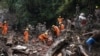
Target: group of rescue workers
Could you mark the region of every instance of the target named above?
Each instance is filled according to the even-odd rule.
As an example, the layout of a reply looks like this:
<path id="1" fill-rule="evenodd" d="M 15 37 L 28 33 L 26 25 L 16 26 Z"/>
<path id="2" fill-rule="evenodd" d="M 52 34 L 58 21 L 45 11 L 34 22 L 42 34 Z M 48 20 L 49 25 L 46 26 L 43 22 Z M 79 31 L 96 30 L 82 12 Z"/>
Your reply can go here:
<path id="1" fill-rule="evenodd" d="M 62 19 L 60 15 L 58 19 L 57 18 L 58 26 L 54 25 L 52 25 L 52 29 L 54 33 L 56 36 L 56 37 L 60 37 L 59 36 L 61 32 L 61 31 L 65 29 L 63 22 L 63 17 Z M 2 24 L 2 22 L 0 22 L 0 27 L 2 30 L 2 35 L 5 36 L 6 36 L 8 32 L 8 27 L 9 29 L 8 25 L 7 20 L 4 20 Z M 49 36 L 48 31 L 47 29 L 46 31 L 38 35 L 38 38 L 41 42 L 46 43 L 46 42 L 49 38 L 48 34 Z M 29 37 L 30 33 L 29 32 L 29 28 L 27 27 L 25 27 L 23 34 L 23 39 L 25 44 L 29 42 Z"/>
<path id="2" fill-rule="evenodd" d="M 54 33 L 55 36 L 58 37 L 60 36 L 61 30 L 62 32 L 65 28 L 65 27 L 63 23 L 63 19 L 60 15 L 58 19 L 57 17 L 57 20 L 58 24 L 56 25 L 52 25 L 52 29 Z M 39 40 L 44 43 L 46 43 L 47 40 L 49 40 L 48 31 L 48 30 L 38 36 Z M 52 40 L 51 39 L 51 41 L 52 41 Z"/>
<path id="3" fill-rule="evenodd" d="M 59 37 L 61 33 L 65 28 L 65 24 L 63 23 L 64 19 L 64 17 L 63 19 L 60 15 L 57 19 L 57 23 L 58 22 L 56 25 L 52 25 L 52 29 L 56 37 Z M 100 34 L 100 32 L 98 31 L 94 31 L 96 32 L 88 33 L 89 34 L 93 34 L 91 37 L 86 40 L 86 43 L 89 47 L 89 52 L 91 48 L 91 47 L 93 44 L 94 42 L 95 44 L 96 38 L 97 40 Z M 46 31 L 38 35 L 38 38 L 41 42 L 46 43 L 49 39 L 49 38 L 48 34 L 49 36 L 48 31 L 47 29 Z M 7 35 L 8 31 L 8 24 L 6 20 L 4 21 L 2 22 L 4 23 L 0 22 L 0 27 L 2 30 L 2 34 L 3 36 Z M 86 25 L 87 21 L 86 17 L 85 17 L 84 13 L 82 13 L 79 15 L 79 19 L 77 20 L 81 21 L 78 23 L 80 24 L 82 28 Z M 27 27 L 26 27 L 23 33 L 23 37 L 24 35 L 23 39 L 25 44 L 29 42 L 29 34 L 30 36 L 29 32 L 29 28 Z M 86 35 L 88 34 L 84 34 L 82 35 Z M 76 24 L 75 26 L 77 26 Z M 70 21 L 70 23 L 71 23 L 71 22 Z"/>

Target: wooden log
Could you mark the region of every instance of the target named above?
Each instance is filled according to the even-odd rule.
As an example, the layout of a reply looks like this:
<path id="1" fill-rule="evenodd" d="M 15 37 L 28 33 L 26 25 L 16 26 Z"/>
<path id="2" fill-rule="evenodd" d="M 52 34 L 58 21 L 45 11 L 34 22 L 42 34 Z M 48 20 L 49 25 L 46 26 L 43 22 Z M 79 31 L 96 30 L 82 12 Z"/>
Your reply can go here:
<path id="1" fill-rule="evenodd" d="M 86 52 L 82 45 L 78 45 L 78 46 L 80 49 L 81 53 L 85 54 L 83 55 L 85 56 L 89 56 Z M 81 43 L 80 38 L 81 37 L 77 36 L 76 35 L 78 43 Z"/>
<path id="2" fill-rule="evenodd" d="M 15 47 L 12 47 L 12 49 L 14 52 L 14 53 L 18 52 L 16 53 L 22 53 L 28 55 L 30 53 L 26 50 L 28 50 L 26 46 L 21 46 L 19 45 Z M 27 52 L 26 53 L 26 51 L 27 51 Z"/>
<path id="3" fill-rule="evenodd" d="M 63 34 L 63 35 L 58 37 L 58 38 L 52 45 L 45 55 L 46 56 L 54 56 L 55 52 L 60 49 L 62 49 L 65 44 L 66 44 L 66 40 L 68 35 L 68 33 L 67 33 Z"/>
<path id="4" fill-rule="evenodd" d="M 19 50 L 17 49 L 12 51 L 14 51 L 14 53 L 21 53 L 26 55 L 30 54 L 29 53 L 22 50 Z"/>
<path id="5" fill-rule="evenodd" d="M 100 30 L 93 30 L 92 32 L 88 32 L 83 34 L 83 36 L 90 36 L 88 35 L 93 36 L 96 38 L 95 36 L 97 36 L 97 39 L 99 35 L 100 37 Z"/>
<path id="6" fill-rule="evenodd" d="M 49 50 L 45 56 L 53 56 L 54 53 L 63 45 L 64 39 L 58 41 L 56 41 Z"/>

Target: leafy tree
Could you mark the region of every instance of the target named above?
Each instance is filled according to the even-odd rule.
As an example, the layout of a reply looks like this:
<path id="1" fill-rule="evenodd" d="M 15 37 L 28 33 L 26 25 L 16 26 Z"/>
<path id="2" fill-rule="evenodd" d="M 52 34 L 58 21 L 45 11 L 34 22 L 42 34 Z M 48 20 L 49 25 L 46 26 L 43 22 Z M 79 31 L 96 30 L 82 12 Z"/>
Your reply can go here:
<path id="1" fill-rule="evenodd" d="M 99 0 L 93 0 L 95 1 L 89 0 L 4 0 L 7 2 L 10 13 L 11 12 L 17 13 L 16 14 L 19 20 L 23 23 L 30 22 L 28 23 L 37 24 L 35 23 L 40 22 L 52 20 L 57 20 L 55 19 L 59 16 L 57 15 L 62 15 L 64 17 L 73 16 L 73 13 L 74 15 L 76 10 L 75 9 L 77 2 L 80 6 L 80 10 L 85 12 L 89 11 L 87 9 L 89 4 L 88 3 L 91 2 L 90 4 L 93 4 L 91 6 L 93 6 L 96 4 L 94 3 L 95 4 L 91 3 L 94 2 L 98 2 L 99 5 Z"/>

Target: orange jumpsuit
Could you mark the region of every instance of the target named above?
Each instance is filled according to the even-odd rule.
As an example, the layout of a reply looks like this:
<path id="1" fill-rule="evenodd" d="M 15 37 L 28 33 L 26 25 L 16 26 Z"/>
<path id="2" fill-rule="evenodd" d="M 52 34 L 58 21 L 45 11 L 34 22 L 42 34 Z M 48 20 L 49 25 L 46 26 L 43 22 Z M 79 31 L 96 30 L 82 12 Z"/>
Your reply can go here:
<path id="1" fill-rule="evenodd" d="M 8 24 L 6 23 L 4 23 L 2 27 L 2 34 L 5 35 L 7 34 L 8 30 Z"/>
<path id="2" fill-rule="evenodd" d="M 57 19 L 59 24 L 63 23 L 63 18 L 59 18 Z"/>
<path id="3" fill-rule="evenodd" d="M 64 24 L 60 24 L 60 29 L 61 31 L 65 29 L 65 28 Z"/>
<path id="4" fill-rule="evenodd" d="M 58 36 L 60 35 L 60 31 L 58 27 L 56 26 L 54 26 L 53 29 L 57 37 Z"/>
<path id="5" fill-rule="evenodd" d="M 29 39 L 29 35 L 28 31 L 24 31 L 24 42 L 27 43 Z"/>
<path id="6" fill-rule="evenodd" d="M 44 34 L 40 34 L 38 37 L 40 41 L 45 42 L 46 40 L 47 38 L 48 40 L 48 35 L 47 35 L 43 33 Z"/>

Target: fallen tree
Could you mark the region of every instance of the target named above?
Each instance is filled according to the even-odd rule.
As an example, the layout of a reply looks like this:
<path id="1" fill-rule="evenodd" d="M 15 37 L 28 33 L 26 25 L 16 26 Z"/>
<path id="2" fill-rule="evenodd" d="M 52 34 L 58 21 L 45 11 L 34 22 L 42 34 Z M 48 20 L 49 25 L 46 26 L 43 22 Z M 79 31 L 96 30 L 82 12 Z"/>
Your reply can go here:
<path id="1" fill-rule="evenodd" d="M 56 56 L 58 55 L 54 55 L 58 52 L 56 51 L 61 52 L 64 47 L 65 45 L 65 47 L 69 45 L 70 44 L 72 44 L 68 42 L 70 37 L 72 37 L 69 35 L 72 35 L 71 32 L 67 31 L 67 32 L 59 37 L 53 44 L 50 48 L 45 55 L 46 56 Z M 75 45 L 78 47 L 79 47 L 79 51 L 81 51 L 79 53 L 85 56 L 89 56 L 86 52 L 82 45 L 80 44 L 82 44 L 80 40 L 79 36 L 77 36 L 75 37 L 75 35 L 73 39 L 75 38 L 77 40 L 73 40 L 75 41 L 72 40 Z M 67 55 L 67 52 L 63 52 L 66 53 Z M 67 44 L 66 45 L 66 43 L 67 43 Z M 77 45 L 77 43 L 78 43 L 78 44 Z M 77 48 L 77 50 L 78 50 L 78 49 Z M 76 52 L 76 54 L 77 54 L 77 53 Z M 64 56 L 64 55 L 63 54 L 63 56 Z"/>
<path id="2" fill-rule="evenodd" d="M 66 32 L 66 33 L 62 35 L 59 37 L 58 38 L 53 44 L 47 52 L 45 56 L 54 56 L 54 55 L 58 50 L 63 48 L 64 46 L 65 44 L 66 46 L 67 41 L 66 43 L 67 39 L 67 38 L 69 34 L 69 32 Z"/>
<path id="3" fill-rule="evenodd" d="M 82 45 L 78 45 L 78 46 L 80 49 L 81 53 L 85 56 L 89 56 L 85 50 Z M 80 38 L 81 37 L 77 36 L 76 35 L 78 43 L 81 43 Z"/>

